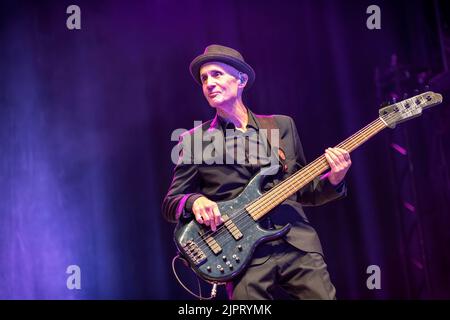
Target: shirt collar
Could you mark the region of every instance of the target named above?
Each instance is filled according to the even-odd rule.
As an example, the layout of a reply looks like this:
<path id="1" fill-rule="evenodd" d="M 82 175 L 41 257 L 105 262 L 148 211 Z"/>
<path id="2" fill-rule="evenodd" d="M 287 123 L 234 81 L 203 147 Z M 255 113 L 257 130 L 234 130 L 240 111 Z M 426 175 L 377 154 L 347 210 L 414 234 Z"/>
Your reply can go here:
<path id="1" fill-rule="evenodd" d="M 217 114 L 213 121 L 211 125 L 211 127 L 215 127 L 217 128 L 221 127 L 224 131 L 227 129 L 235 129 L 235 125 L 230 121 L 228 121 L 223 118 Z M 253 113 L 248 107 L 247 109 L 248 119 L 247 128 L 252 128 L 256 130 L 260 129 L 259 128 L 258 124 L 255 119 L 255 117 Z"/>

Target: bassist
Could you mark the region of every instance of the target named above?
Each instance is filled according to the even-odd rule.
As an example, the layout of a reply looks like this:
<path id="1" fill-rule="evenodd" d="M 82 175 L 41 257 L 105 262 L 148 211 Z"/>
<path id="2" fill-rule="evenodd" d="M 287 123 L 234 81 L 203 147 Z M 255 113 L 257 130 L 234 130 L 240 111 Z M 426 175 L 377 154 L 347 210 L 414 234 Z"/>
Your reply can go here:
<path id="1" fill-rule="evenodd" d="M 269 217 L 259 222 L 264 228 L 273 229 L 290 222 L 291 230 L 282 238 L 265 243 L 258 246 L 246 271 L 228 283 L 227 289 L 230 299 L 273 299 L 273 288 L 278 287 L 295 299 L 335 299 L 335 289 L 330 279 L 323 257 L 321 245 L 316 232 L 303 212 L 302 205 L 321 205 L 346 195 L 346 188 L 344 178 L 351 165 L 350 155 L 346 150 L 338 148 L 329 148 L 324 152 L 331 171 L 316 179 L 275 208 Z M 234 49 L 217 45 L 209 45 L 203 54 L 195 58 L 190 65 L 190 70 L 194 80 L 202 86 L 203 93 L 210 106 L 215 109 L 216 115 L 214 119 L 208 121 L 186 133 L 181 140 L 192 141 L 185 136 L 193 137 L 196 132 L 219 131 L 225 138 L 225 133 L 232 129 L 237 138 L 242 137 L 252 141 L 251 134 L 257 135 L 261 129 L 278 129 L 280 139 L 277 143 L 269 140 L 267 146 L 274 145 L 281 146 L 273 154 L 277 155 L 281 165 L 278 173 L 267 178 L 263 189 L 268 190 L 307 164 L 298 133 L 293 119 L 283 115 L 263 116 L 254 114 L 242 101 L 242 93 L 252 85 L 255 79 L 255 72 L 244 60 L 241 54 Z M 169 222 L 176 222 L 180 219 L 193 219 L 215 231 L 224 221 L 218 208 L 216 202 L 234 198 L 243 190 L 248 182 L 263 166 L 260 158 L 251 160 L 252 156 L 248 143 L 240 144 L 233 142 L 231 153 L 242 155 L 243 163 L 210 164 L 193 161 L 189 163 L 179 162 L 174 171 L 173 180 L 163 203 L 163 215 Z M 231 151 L 226 146 L 225 155 Z"/>

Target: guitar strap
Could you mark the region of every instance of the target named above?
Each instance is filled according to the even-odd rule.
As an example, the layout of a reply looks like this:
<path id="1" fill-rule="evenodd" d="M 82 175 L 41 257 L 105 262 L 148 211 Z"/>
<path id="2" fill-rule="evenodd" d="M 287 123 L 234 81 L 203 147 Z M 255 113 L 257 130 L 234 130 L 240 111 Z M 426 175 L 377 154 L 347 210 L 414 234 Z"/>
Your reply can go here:
<path id="1" fill-rule="evenodd" d="M 272 152 L 272 156 L 275 156 L 278 160 L 281 166 L 283 171 L 286 172 L 287 168 L 285 152 L 286 149 L 284 143 L 281 138 L 279 139 L 278 150 L 272 150 L 272 130 L 274 129 L 279 130 L 275 120 L 274 116 L 260 116 L 256 118 L 260 125 L 260 129 L 266 129 L 267 131 L 266 140 L 267 138 L 268 147 Z M 279 133 L 277 136 L 279 137 Z"/>

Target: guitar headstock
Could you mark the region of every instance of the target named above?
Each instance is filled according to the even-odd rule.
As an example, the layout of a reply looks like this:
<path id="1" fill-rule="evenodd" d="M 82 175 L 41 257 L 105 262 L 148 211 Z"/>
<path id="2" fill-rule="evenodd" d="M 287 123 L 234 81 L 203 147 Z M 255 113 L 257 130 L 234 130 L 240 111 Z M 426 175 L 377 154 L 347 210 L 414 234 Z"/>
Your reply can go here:
<path id="1" fill-rule="evenodd" d="M 388 106 L 380 109 L 379 111 L 379 115 L 381 119 L 388 127 L 393 128 L 398 124 L 419 116 L 421 115 L 423 110 L 441 103 L 443 98 L 441 94 L 435 93 L 431 91 L 426 92 Z"/>

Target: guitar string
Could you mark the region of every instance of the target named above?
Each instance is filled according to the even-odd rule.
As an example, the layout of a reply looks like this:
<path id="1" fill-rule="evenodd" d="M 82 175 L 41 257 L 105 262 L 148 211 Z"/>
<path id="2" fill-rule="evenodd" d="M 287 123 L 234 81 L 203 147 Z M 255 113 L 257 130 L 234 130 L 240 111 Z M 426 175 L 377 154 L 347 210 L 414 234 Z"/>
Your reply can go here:
<path id="1" fill-rule="evenodd" d="M 319 167 L 319 172 L 326 169 L 330 166 L 327 164 L 322 164 L 325 159 L 324 155 L 321 155 L 315 160 L 280 183 L 253 201 L 244 208 L 240 210 L 231 217 L 229 219 L 233 218 L 232 222 L 237 227 L 238 223 L 250 215 L 253 218 L 253 214 L 248 214 L 248 208 L 255 205 L 252 209 L 256 208 L 255 212 L 263 210 L 266 208 L 267 202 L 273 201 L 273 197 L 278 195 L 287 191 L 288 193 L 294 190 L 293 194 L 299 189 L 295 190 L 297 186 L 317 174 L 317 169 L 311 174 L 305 175 L 299 180 L 295 181 L 295 178 L 299 175 L 300 171 L 304 171 L 308 167 Z M 349 142 L 349 140 L 354 139 L 349 146 L 353 147 L 370 138 L 365 134 L 380 131 L 386 127 L 384 123 L 379 121 L 381 117 L 386 120 L 392 120 L 400 110 L 391 113 L 386 117 L 382 115 L 368 125 L 337 145 L 337 147 L 342 146 Z M 223 237 L 224 234 L 229 236 L 222 245 L 226 244 L 230 241 L 235 240 L 229 232 L 225 224 L 226 222 L 214 232 L 210 230 L 206 232 L 192 241 L 198 242 L 203 239 L 204 243 L 198 247 L 202 250 L 206 249 L 210 247 L 204 238 L 212 235 L 216 241 Z M 239 230 L 244 230 L 248 225 L 240 225 Z M 405 101 L 411 100 L 420 96 L 416 96 L 406 100 Z M 250 226 L 257 221 L 251 220 Z M 284 201 L 282 201 L 273 207 L 276 207 Z M 353 138 L 360 135 L 357 140 Z M 403 106 L 403 101 L 398 103 Z M 273 208 L 271 209 L 262 214 L 264 215 Z M 295 184 L 290 184 L 293 180 Z M 419 97 L 423 100 L 423 96 Z M 381 128 L 377 128 L 380 124 Z M 260 217 L 255 218 L 259 219 Z"/>

